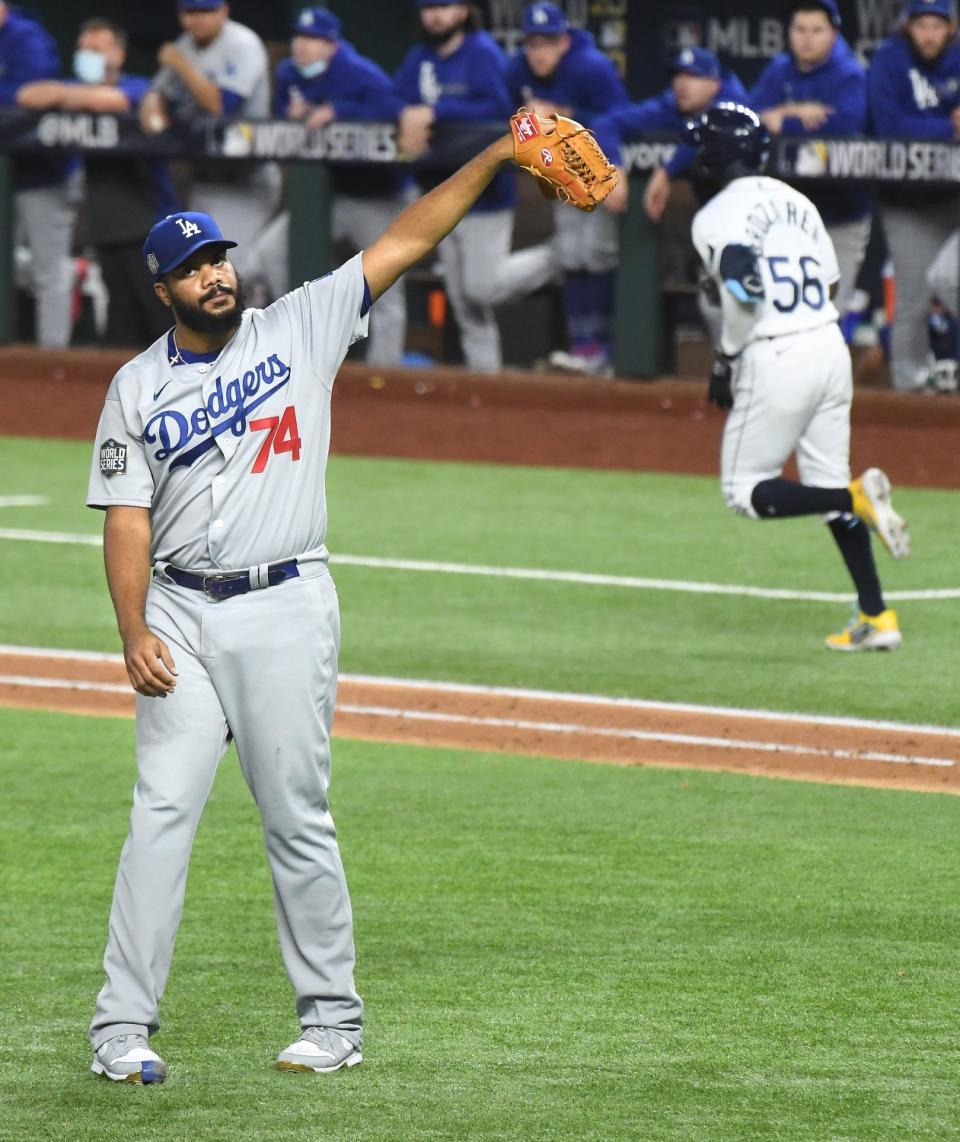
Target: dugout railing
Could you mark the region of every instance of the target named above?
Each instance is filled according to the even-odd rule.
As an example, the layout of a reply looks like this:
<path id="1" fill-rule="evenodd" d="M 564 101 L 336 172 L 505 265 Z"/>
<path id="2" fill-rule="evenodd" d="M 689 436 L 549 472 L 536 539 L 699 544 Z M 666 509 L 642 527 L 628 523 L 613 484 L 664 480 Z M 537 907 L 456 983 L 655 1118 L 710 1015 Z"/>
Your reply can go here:
<path id="1" fill-rule="evenodd" d="M 135 116 L 57 111 L 39 113 L 4 107 L 0 111 L 0 237 L 5 253 L 0 258 L 0 343 L 10 342 L 14 334 L 13 189 L 10 155 L 64 152 L 190 160 L 276 161 L 287 165 L 287 202 L 292 215 L 290 259 L 291 284 L 306 280 L 332 267 L 333 255 L 329 222 L 331 199 L 330 164 L 411 162 L 398 149 L 395 123 L 336 123 L 314 132 L 294 122 L 197 119 L 156 137 L 142 134 Z M 660 229 L 643 213 L 642 196 L 648 174 L 673 153 L 677 142 L 666 136 L 623 146 L 623 157 L 631 182 L 630 205 L 622 219 L 615 330 L 615 363 L 617 376 L 643 379 L 663 374 L 669 362 L 659 270 Z M 960 186 L 960 143 L 862 138 L 775 140 L 770 172 L 796 183 L 854 182 Z M 419 161 L 420 166 L 460 165 L 505 131 L 503 124 L 438 126 L 431 151 Z"/>

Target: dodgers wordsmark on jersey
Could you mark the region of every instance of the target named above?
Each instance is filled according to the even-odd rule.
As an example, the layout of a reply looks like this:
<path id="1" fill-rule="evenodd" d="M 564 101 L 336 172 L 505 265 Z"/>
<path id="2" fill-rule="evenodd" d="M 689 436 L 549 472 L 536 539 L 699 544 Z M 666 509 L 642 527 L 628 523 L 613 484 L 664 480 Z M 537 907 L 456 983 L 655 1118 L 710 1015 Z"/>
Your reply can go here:
<path id="1" fill-rule="evenodd" d="M 181 363 L 166 336 L 124 366 L 111 382 L 98 430 L 86 504 L 99 508 L 120 505 L 150 508 L 153 529 L 151 559 L 191 570 L 233 570 L 311 553 L 325 559 L 326 504 L 324 487 L 330 435 L 330 402 L 334 378 L 350 345 L 368 332 L 366 288 L 359 254 L 336 271 L 287 294 L 265 310 L 246 309 L 239 330 L 212 363 Z"/>
<path id="2" fill-rule="evenodd" d="M 815 206 L 802 193 L 773 178 L 753 175 L 733 180 L 695 215 L 692 228 L 693 241 L 706 270 L 719 287 L 723 313 L 722 351 L 735 356 L 751 341 L 813 329 L 839 320 L 830 296 L 830 286 L 840 278 L 833 243 Z"/>

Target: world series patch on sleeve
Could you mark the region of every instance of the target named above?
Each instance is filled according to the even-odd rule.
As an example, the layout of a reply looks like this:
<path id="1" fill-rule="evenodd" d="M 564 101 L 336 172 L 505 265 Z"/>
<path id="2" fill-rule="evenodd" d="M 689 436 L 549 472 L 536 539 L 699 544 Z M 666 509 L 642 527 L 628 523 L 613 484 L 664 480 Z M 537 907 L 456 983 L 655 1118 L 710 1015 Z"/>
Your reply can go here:
<path id="1" fill-rule="evenodd" d="M 126 472 L 127 466 L 127 445 L 111 438 L 101 443 L 99 455 L 99 464 L 101 473 L 108 477 Z"/>
<path id="2" fill-rule="evenodd" d="M 547 199 L 556 199 L 585 211 L 594 211 L 617 185 L 619 175 L 589 130 L 579 123 L 563 116 L 542 119 L 524 106 L 510 119 L 516 163 L 537 178 L 541 192 Z"/>

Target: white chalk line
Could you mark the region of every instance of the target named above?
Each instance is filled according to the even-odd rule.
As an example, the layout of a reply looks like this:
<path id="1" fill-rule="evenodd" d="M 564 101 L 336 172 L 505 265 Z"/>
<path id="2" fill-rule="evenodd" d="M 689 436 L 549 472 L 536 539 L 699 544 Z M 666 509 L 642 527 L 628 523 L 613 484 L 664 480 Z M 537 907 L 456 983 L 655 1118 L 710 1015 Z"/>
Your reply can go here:
<path id="1" fill-rule="evenodd" d="M 0 508 L 48 506 L 50 502 L 49 497 L 34 495 L 6 495 L 0 497 Z"/>
<path id="2" fill-rule="evenodd" d="M 902 764 L 914 764 L 954 768 L 955 762 L 949 759 L 904 755 L 892 753 L 811 747 L 761 741 L 732 739 L 712 736 L 636 730 L 481 716 L 472 716 L 342 703 L 336 708 L 342 713 L 436 723 L 536 731 L 548 733 L 706 747 L 713 748 L 818 757 L 839 760 L 852 760 Z"/>
<path id="3" fill-rule="evenodd" d="M 6 685 L 46 689 L 104 692 L 108 693 L 133 694 L 130 684 L 124 684 L 100 682 L 91 682 L 73 679 L 47 678 L 25 675 L 0 675 L 0 685 Z"/>
<path id="4" fill-rule="evenodd" d="M 338 553 L 330 556 L 331 565 L 408 572 L 463 575 L 514 580 L 563 583 L 586 586 L 754 598 L 758 599 L 836 603 L 851 603 L 852 592 L 825 592 L 757 587 L 747 585 L 610 575 L 545 569 L 507 567 L 388 558 Z M 102 536 L 15 529 L 0 529 L 0 540 L 80 545 L 94 547 L 102 546 Z M 890 601 L 924 601 L 960 599 L 960 588 L 892 591 L 884 593 Z"/>
<path id="5" fill-rule="evenodd" d="M 338 713 L 415 722 L 538 732 L 569 736 L 692 746 L 703 748 L 815 757 L 833 760 L 848 760 L 952 768 L 956 763 L 950 759 L 884 752 L 802 746 L 758 740 L 605 727 L 489 716 L 475 716 L 350 703 L 340 703 Z M 28 675 L 0 675 L 0 684 L 31 688 L 119 694 L 131 694 L 129 685 L 56 678 L 39 678 Z"/>
<path id="6" fill-rule="evenodd" d="M 926 723 L 910 723 L 843 716 L 805 714 L 794 712 L 721 706 L 632 698 L 585 693 L 556 691 L 364 674 L 339 673 L 339 683 L 346 685 L 363 685 L 478 696 L 504 697 L 525 700 L 569 703 L 593 706 L 610 706 L 623 709 L 684 713 L 748 720 L 772 720 L 801 725 L 827 725 L 845 728 L 879 730 L 960 738 L 960 728 L 947 727 Z M 113 653 L 26 646 L 0 643 L 0 655 L 61 660 L 78 659 L 82 661 L 123 665 L 123 655 Z"/>

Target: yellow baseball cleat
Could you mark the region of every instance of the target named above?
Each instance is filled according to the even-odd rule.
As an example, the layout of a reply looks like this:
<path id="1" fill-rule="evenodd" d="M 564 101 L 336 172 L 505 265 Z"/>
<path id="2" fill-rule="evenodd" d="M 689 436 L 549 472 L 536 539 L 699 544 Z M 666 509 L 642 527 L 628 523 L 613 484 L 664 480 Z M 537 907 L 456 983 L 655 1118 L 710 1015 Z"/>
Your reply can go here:
<path id="1" fill-rule="evenodd" d="M 895 611 L 888 609 L 875 616 L 869 616 L 862 612 L 855 616 L 843 632 L 828 636 L 825 645 L 830 649 L 851 652 L 873 650 L 895 650 L 901 646 L 902 636 Z"/>
<path id="2" fill-rule="evenodd" d="M 890 480 L 879 468 L 870 468 L 849 485 L 852 501 L 852 513 L 862 519 L 878 537 L 894 558 L 899 559 L 907 557 L 910 553 L 910 537 L 907 522 L 892 508 Z"/>

